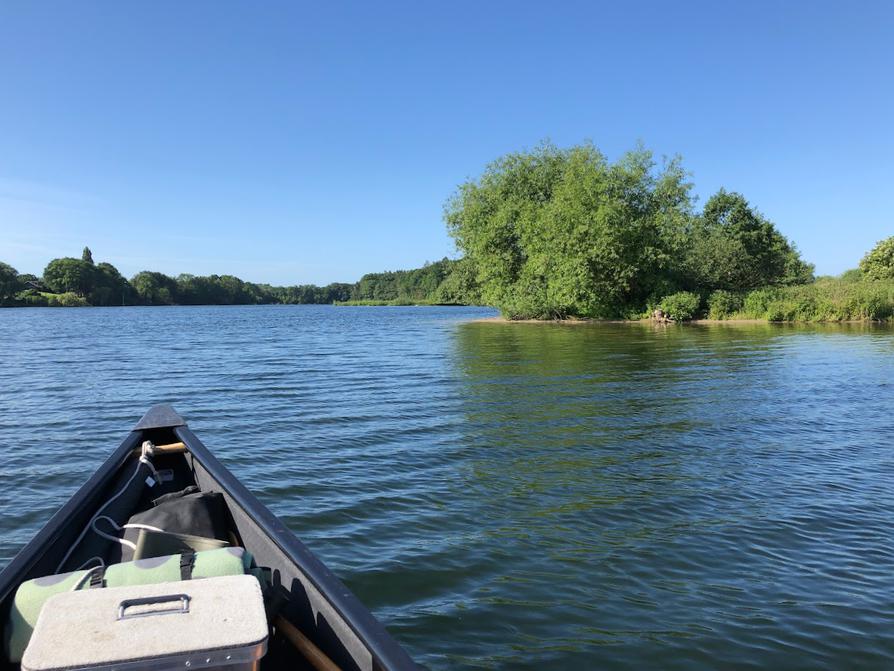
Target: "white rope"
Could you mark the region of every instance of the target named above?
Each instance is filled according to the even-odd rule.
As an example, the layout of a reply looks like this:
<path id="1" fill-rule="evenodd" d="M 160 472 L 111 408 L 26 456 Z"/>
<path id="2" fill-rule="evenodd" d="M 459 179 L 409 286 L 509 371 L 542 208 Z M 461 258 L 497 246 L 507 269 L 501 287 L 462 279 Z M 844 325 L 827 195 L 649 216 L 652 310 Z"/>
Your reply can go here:
<path id="1" fill-rule="evenodd" d="M 102 531 L 97 527 L 97 523 L 101 520 L 106 520 L 119 532 L 126 529 L 143 529 L 158 532 L 163 532 L 163 530 L 153 526 L 136 523 L 119 525 L 110 517 L 105 515 L 101 515 L 94 518 L 91 523 L 91 527 L 96 534 L 100 536 L 119 543 L 124 546 L 128 547 L 135 552 L 137 548 L 136 544 L 126 539 Z"/>
<path id="2" fill-rule="evenodd" d="M 139 458 L 139 462 L 148 466 L 152 473 L 153 478 L 157 481 L 160 480 L 158 473 L 150 459 L 154 456 L 154 444 L 150 441 L 143 441 L 141 455 Z"/>
<path id="3" fill-rule="evenodd" d="M 157 481 L 158 474 L 150 459 L 154 451 L 154 445 L 149 441 L 144 441 L 139 459 L 134 472 L 120 490 L 101 506 L 64 556 L 57 567 L 55 572 L 58 574 L 74 551 L 91 529 L 103 537 L 110 538 L 108 534 L 100 532 L 94 528 L 94 522 L 101 517 L 108 517 L 101 514 L 109 505 L 125 493 L 135 479 L 140 474 L 141 466 L 147 465 Z M 128 541 L 124 541 L 127 545 L 135 549 L 134 545 Z M 113 540 L 120 542 L 124 540 L 113 536 Z"/>

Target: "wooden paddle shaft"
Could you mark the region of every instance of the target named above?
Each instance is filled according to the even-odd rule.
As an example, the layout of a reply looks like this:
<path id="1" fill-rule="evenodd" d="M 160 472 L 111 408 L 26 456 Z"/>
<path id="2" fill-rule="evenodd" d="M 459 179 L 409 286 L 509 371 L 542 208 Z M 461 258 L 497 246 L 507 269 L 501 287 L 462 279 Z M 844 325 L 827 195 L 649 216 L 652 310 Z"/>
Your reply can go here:
<path id="1" fill-rule="evenodd" d="M 306 636 L 301 632 L 290 622 L 282 616 L 278 616 L 275 621 L 276 628 L 298 649 L 317 671 L 341 671 L 339 667 Z"/>

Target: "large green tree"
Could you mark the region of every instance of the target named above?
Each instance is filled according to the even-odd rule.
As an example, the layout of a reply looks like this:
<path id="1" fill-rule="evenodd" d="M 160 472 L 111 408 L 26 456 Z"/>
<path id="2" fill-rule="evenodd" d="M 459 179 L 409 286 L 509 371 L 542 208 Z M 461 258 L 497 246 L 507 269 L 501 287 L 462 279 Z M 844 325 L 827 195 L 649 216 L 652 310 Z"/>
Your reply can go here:
<path id="1" fill-rule="evenodd" d="M 813 276 L 813 267 L 802 260 L 796 248 L 776 229 L 775 225 L 754 209 L 742 195 L 721 190 L 706 202 L 702 215 L 695 220 L 687 250 L 686 259 L 691 288 L 702 290 L 745 290 L 766 286 L 779 286 L 810 282 Z"/>
<path id="2" fill-rule="evenodd" d="M 92 290 L 95 284 L 96 276 L 96 271 L 93 265 L 82 260 L 69 257 L 52 260 L 45 269 L 43 275 L 43 281 L 51 291 L 58 293 L 73 292 L 82 297 L 86 297 Z"/>
<path id="3" fill-rule="evenodd" d="M 129 283 L 111 263 L 101 262 L 95 266 L 96 270 L 94 277 L 94 287 L 88 298 L 90 304 L 98 306 L 105 306 L 120 305 L 130 303 L 134 300 L 133 291 Z"/>
<path id="4" fill-rule="evenodd" d="M 177 280 L 159 272 L 141 271 L 129 281 L 140 303 L 148 305 L 169 305 L 177 302 Z"/>
<path id="5" fill-rule="evenodd" d="M 533 151 L 509 154 L 488 165 L 481 178 L 463 183 L 445 207 L 445 219 L 451 234 L 477 272 L 484 301 L 499 307 L 511 317 L 618 316 L 642 309 L 652 296 L 672 290 L 679 274 L 674 262 L 684 244 L 691 221 L 690 186 L 678 160 L 671 160 L 658 169 L 649 152 L 639 147 L 612 164 L 591 143 L 564 150 L 545 143 Z"/>

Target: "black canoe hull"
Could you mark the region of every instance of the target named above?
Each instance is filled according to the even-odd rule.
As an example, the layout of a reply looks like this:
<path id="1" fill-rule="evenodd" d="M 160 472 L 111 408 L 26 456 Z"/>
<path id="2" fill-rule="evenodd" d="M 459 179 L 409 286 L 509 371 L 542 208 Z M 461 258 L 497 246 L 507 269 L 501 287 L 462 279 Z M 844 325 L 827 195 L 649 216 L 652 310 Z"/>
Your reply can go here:
<path id="1" fill-rule="evenodd" d="M 307 547 L 218 461 L 173 410 L 163 405 L 150 411 L 82 487 L 49 521 L 0 574 L 0 616 L 4 620 L 12 597 L 19 584 L 34 577 L 53 574 L 62 556 L 120 480 L 123 471 L 134 459 L 134 453 L 145 440 L 164 441 L 172 438 L 185 444 L 187 453 L 181 454 L 200 489 L 219 491 L 224 495 L 240 537 L 259 565 L 270 569 L 275 584 L 282 585 L 289 596 L 283 615 L 299 628 L 343 669 L 378 670 L 420 669 L 369 611 Z"/>

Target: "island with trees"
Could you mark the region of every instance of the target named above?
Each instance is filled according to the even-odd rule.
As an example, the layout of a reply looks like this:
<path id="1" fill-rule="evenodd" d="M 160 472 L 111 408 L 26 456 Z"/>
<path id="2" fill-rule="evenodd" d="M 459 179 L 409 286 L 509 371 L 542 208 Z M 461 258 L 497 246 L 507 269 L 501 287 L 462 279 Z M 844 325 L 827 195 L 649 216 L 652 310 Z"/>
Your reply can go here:
<path id="1" fill-rule="evenodd" d="M 169 275 L 147 270 L 125 279 L 110 262 L 95 263 L 88 247 L 80 256 L 50 260 L 41 277 L 19 273 L 8 264 L 0 263 L 0 306 L 234 305 L 239 304 L 438 305 L 490 305 L 509 320 L 644 319 L 656 314 L 673 321 L 707 318 L 716 320 L 823 321 L 891 320 L 894 316 L 894 237 L 879 242 L 855 268 L 837 277 L 816 277 L 795 246 L 741 194 L 720 189 L 697 210 L 688 176 L 678 157 L 657 165 L 650 151 L 639 146 L 612 163 L 590 142 L 564 149 L 545 142 L 533 150 L 507 154 L 488 165 L 481 176 L 461 184 L 444 206 L 444 220 L 463 257 L 424 264 L 423 268 L 366 274 L 357 283 L 281 286 L 248 282 L 231 275 Z"/>
<path id="2" fill-rule="evenodd" d="M 697 317 L 783 321 L 889 320 L 894 312 L 894 239 L 883 241 L 863 259 L 859 268 L 837 277 L 814 278 L 813 266 L 805 262 L 796 248 L 740 194 L 721 190 L 696 211 L 690 181 L 678 157 L 657 166 L 650 152 L 639 146 L 612 163 L 590 142 L 563 150 L 546 142 L 534 150 L 509 154 L 491 163 L 480 177 L 463 183 L 445 205 L 445 221 L 466 263 L 473 267 L 483 302 L 498 308 L 507 319 L 643 319 L 658 311 L 674 321 Z"/>

